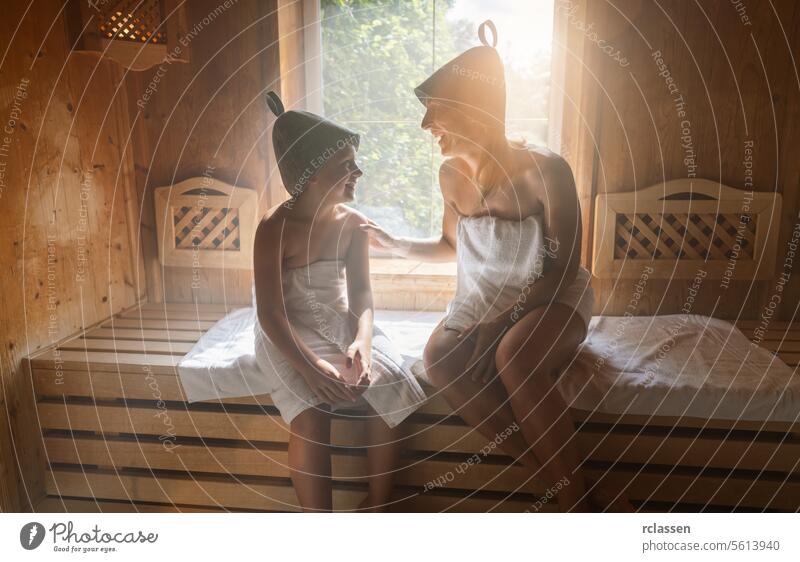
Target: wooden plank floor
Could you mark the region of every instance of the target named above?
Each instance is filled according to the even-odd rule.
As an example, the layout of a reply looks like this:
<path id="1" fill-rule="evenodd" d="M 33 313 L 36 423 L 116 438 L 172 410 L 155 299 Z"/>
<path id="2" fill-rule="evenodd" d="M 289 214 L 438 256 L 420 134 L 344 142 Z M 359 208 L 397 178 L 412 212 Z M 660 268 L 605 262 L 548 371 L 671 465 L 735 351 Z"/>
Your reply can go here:
<path id="1" fill-rule="evenodd" d="M 187 404 L 175 370 L 178 361 L 206 330 L 229 311 L 223 305 L 143 304 L 30 359 L 47 457 L 47 498 L 39 509 L 63 511 L 161 511 L 226 510 L 293 511 L 298 509 L 287 468 L 287 429 L 267 395 L 191 405 Z M 575 411 L 581 450 L 589 473 L 627 487 L 626 492 L 642 510 L 797 510 L 800 506 L 800 430 L 792 424 L 606 416 Z M 404 424 L 407 438 L 393 509 L 399 511 L 526 511 L 546 492 L 545 484 L 495 449 L 483 455 L 488 441 L 463 423 L 440 398 L 434 397 Z M 351 415 L 341 415 L 333 423 L 335 509 L 353 510 L 366 493 L 363 424 Z M 794 367 L 800 358 L 800 325 L 772 322 L 761 343 Z M 758 323 L 741 321 L 740 328 L 751 337 Z"/>

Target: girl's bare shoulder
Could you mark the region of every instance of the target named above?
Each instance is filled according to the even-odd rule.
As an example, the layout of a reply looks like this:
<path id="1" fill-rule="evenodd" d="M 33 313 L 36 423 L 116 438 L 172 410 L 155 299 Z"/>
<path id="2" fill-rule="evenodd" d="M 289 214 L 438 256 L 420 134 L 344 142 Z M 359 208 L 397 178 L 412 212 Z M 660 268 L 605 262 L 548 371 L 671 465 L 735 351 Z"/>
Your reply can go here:
<path id="1" fill-rule="evenodd" d="M 342 204 L 338 206 L 337 213 L 337 219 L 342 221 L 344 227 L 349 231 L 359 231 L 357 227 L 361 224 L 367 223 L 369 219 L 365 214 L 351 207 Z"/>
<path id="2" fill-rule="evenodd" d="M 340 230 L 341 234 L 340 238 L 347 247 L 346 254 L 348 256 L 369 245 L 369 237 L 366 231 L 362 230 L 359 225 L 368 223 L 369 219 L 365 214 L 351 207 L 344 205 L 339 205 L 342 223 Z"/>
<path id="3" fill-rule="evenodd" d="M 283 255 L 287 250 L 287 243 L 295 237 L 294 234 L 298 229 L 298 225 L 288 217 L 279 212 L 275 212 L 264 216 L 259 222 L 256 228 L 254 243 L 254 250 L 257 256 L 264 255 L 266 251 L 271 249 L 280 248 Z"/>
<path id="4" fill-rule="evenodd" d="M 262 242 L 266 237 L 271 235 L 283 225 L 284 219 L 275 213 L 269 214 L 262 217 L 257 226 L 255 235 L 257 243 L 261 238 Z"/>

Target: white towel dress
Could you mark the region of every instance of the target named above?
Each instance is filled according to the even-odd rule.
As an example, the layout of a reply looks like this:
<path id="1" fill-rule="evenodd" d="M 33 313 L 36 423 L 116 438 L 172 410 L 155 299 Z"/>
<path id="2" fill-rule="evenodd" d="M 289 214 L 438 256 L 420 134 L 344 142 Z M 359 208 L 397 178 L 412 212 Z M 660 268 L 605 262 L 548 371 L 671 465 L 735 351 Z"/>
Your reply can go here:
<path id="1" fill-rule="evenodd" d="M 286 313 L 294 331 L 315 354 L 338 368 L 344 368 L 346 350 L 354 338 L 349 326 L 345 264 L 344 260 L 320 260 L 306 266 L 283 269 L 283 290 Z M 396 426 L 426 400 L 426 395 L 410 370 L 405 366 L 403 357 L 384 333 L 374 327 L 372 346 L 372 382 L 359 398 L 359 402 L 367 401 L 390 427 Z M 300 374 L 294 369 L 256 321 L 254 326 L 256 360 L 266 380 L 273 402 L 287 423 L 304 410 L 324 403 L 308 386 Z M 350 401 L 330 405 L 333 410 L 355 406 Z"/>
<path id="2" fill-rule="evenodd" d="M 444 327 L 462 331 L 474 323 L 491 319 L 525 298 L 528 292 L 526 288 L 542 276 L 544 261 L 551 244 L 544 239 L 541 212 L 519 221 L 503 219 L 488 215 L 474 217 L 460 216 L 457 225 L 457 273 L 456 294 L 448 305 Z M 581 266 L 575 279 L 556 300 L 573 308 L 588 328 L 591 319 L 594 297 L 588 270 Z"/>

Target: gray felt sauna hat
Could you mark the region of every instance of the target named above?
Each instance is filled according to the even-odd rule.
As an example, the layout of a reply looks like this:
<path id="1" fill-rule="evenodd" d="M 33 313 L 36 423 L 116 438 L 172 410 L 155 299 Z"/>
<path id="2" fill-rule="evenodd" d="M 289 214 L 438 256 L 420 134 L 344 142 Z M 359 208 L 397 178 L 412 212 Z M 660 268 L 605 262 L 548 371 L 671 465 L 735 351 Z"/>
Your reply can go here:
<path id="1" fill-rule="evenodd" d="M 456 107 L 477 120 L 494 126 L 505 124 L 506 100 L 506 87 L 503 63 L 495 47 L 497 43 L 497 30 L 492 20 L 486 20 L 479 26 L 478 33 L 482 45 L 469 49 L 446 63 L 415 88 L 415 93 L 422 104 L 426 106 L 429 99 L 435 99 Z M 486 27 L 492 31 L 493 41 L 491 45 L 487 41 L 485 33 Z"/>
<path id="2" fill-rule="evenodd" d="M 292 197 L 297 197 L 305 190 L 314 174 L 337 152 L 348 145 L 352 145 L 357 150 L 359 146 L 360 138 L 358 134 L 327 119 L 314 113 L 298 110 L 285 111 L 282 101 L 273 90 L 266 94 L 266 104 L 277 117 L 273 127 L 272 138 L 275 153 L 283 185 Z"/>

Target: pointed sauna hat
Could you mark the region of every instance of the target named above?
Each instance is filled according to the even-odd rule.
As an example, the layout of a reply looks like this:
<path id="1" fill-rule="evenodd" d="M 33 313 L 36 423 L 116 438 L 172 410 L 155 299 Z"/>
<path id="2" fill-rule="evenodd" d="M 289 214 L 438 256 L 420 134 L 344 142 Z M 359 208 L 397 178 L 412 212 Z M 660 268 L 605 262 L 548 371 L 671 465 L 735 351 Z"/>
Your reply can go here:
<path id="1" fill-rule="evenodd" d="M 506 101 L 506 90 L 504 66 L 495 47 L 497 43 L 497 30 L 492 20 L 486 20 L 479 27 L 478 34 L 482 45 L 471 48 L 446 63 L 414 89 L 419 101 L 425 105 L 430 98 L 450 104 L 474 118 L 491 126 L 503 125 L 505 121 Z M 488 27 L 492 32 L 492 45 L 488 43 L 485 32 Z"/>
<path id="2" fill-rule="evenodd" d="M 266 104 L 277 117 L 273 127 L 272 141 L 282 181 L 286 190 L 295 198 L 304 191 L 313 175 L 337 152 L 350 144 L 358 149 L 360 138 L 358 134 L 327 119 L 314 113 L 298 110 L 285 111 L 282 101 L 273 90 L 266 94 Z"/>

